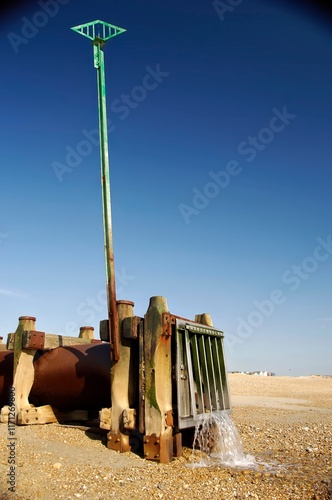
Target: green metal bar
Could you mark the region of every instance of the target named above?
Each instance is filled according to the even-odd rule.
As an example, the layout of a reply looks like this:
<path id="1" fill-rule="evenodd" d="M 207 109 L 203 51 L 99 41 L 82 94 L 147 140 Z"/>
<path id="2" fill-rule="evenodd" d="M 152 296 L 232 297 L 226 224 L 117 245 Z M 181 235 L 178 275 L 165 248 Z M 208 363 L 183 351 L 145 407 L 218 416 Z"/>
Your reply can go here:
<path id="1" fill-rule="evenodd" d="M 177 358 L 177 367 L 178 389 L 178 412 L 180 418 L 188 417 L 194 415 L 191 410 L 190 391 L 188 369 L 188 362 L 186 353 L 186 349 L 184 341 L 184 331 L 177 330 L 176 334 Z"/>
<path id="2" fill-rule="evenodd" d="M 191 334 L 192 359 L 194 378 L 196 385 L 197 395 L 198 413 L 203 414 L 204 412 L 204 396 L 202 379 L 201 374 L 201 368 L 199 360 L 199 356 L 197 340 L 197 334 Z"/>
<path id="3" fill-rule="evenodd" d="M 193 417 L 195 418 L 197 414 L 196 404 L 195 393 L 195 389 L 194 376 L 191 356 L 190 349 L 190 341 L 189 332 L 186 328 L 185 331 L 185 343 L 187 359 L 189 379 L 190 391 L 191 404 Z"/>
<path id="4" fill-rule="evenodd" d="M 205 341 L 205 345 L 207 361 L 207 365 L 209 377 L 211 393 L 212 407 L 213 411 L 218 409 L 217 396 L 217 389 L 215 375 L 215 369 L 213 357 L 212 352 L 211 340 L 212 340 L 210 336 L 206 336 Z"/>
<path id="5" fill-rule="evenodd" d="M 213 410 L 213 407 L 211 399 L 211 393 L 209 377 L 208 365 L 205 346 L 204 335 L 198 335 L 198 347 L 201 364 L 203 382 L 204 386 L 205 406 L 206 410 L 211 411 Z"/>
<path id="6" fill-rule="evenodd" d="M 218 343 L 218 349 L 220 364 L 222 380 L 224 401 L 225 409 L 230 409 L 230 401 L 228 384 L 226 367 L 225 364 L 223 342 L 221 338 Z"/>
<path id="7" fill-rule="evenodd" d="M 111 204 L 108 144 L 107 122 L 105 77 L 104 62 L 104 54 L 102 48 L 107 40 L 125 31 L 124 29 L 109 24 L 99 20 L 76 26 L 71 29 L 82 35 L 92 39 L 94 54 L 94 66 L 97 70 L 98 103 L 101 169 L 102 203 L 103 213 L 104 246 L 106 269 L 109 330 L 110 330 L 111 352 L 112 360 L 119 361 L 120 345 L 119 330 L 117 318 L 114 258 L 112 231 Z M 114 27 L 114 33 L 109 32 L 109 34 L 106 38 L 106 26 L 109 30 Z M 98 35 L 96 36 L 96 27 L 98 27 Z M 101 27 L 103 38 L 100 38 Z M 90 27 L 92 31 L 92 37 L 91 35 Z"/>
<path id="8" fill-rule="evenodd" d="M 93 43 L 94 53 L 94 65 L 97 70 L 98 100 L 99 120 L 100 142 L 101 174 L 102 197 L 105 255 L 107 286 L 108 308 L 108 314 L 111 337 L 111 341 L 113 345 L 113 357 L 116 362 L 119 358 L 119 335 L 116 306 L 116 290 L 115 279 L 114 256 L 112 231 L 111 203 L 109 169 L 108 137 L 107 128 L 106 94 L 104 61 L 104 53 L 102 49 L 104 42 L 97 38 Z"/>
<path id="9" fill-rule="evenodd" d="M 212 346 L 212 350 L 213 354 L 214 364 L 216 368 L 216 382 L 217 386 L 218 404 L 218 410 L 222 410 L 225 408 L 222 381 L 222 377 L 219 357 L 218 350 L 218 342 L 223 340 L 216 337 L 215 336 L 212 340 L 211 338 Z"/>

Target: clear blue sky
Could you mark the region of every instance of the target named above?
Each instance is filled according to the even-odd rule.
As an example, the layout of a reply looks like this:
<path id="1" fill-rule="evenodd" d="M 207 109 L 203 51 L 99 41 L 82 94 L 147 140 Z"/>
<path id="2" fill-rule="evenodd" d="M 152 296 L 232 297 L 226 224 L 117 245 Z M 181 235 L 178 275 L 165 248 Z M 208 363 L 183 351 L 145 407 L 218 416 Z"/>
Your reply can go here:
<path id="1" fill-rule="evenodd" d="M 96 144 L 97 112 L 96 74 L 90 41 L 69 29 L 75 25 L 101 19 L 127 29 L 125 33 L 108 42 L 105 48 L 106 76 L 109 117 L 113 227 L 118 299 L 134 300 L 136 315 L 144 315 L 151 295 L 167 296 L 170 312 L 193 319 L 197 313 L 210 312 L 216 326 L 225 332 L 228 370 L 270 370 L 282 375 L 332 374 L 332 189 L 331 185 L 332 35 L 326 18 L 290 2 L 253 0 L 215 2 L 203 0 L 115 1 L 44 0 L 17 5 L 2 15 L 0 26 L 1 81 L 0 288 L 0 335 L 15 330 L 19 315 L 36 315 L 38 330 L 77 336 L 79 326 L 92 325 L 98 330 L 99 321 L 106 318 L 99 151 Z"/>

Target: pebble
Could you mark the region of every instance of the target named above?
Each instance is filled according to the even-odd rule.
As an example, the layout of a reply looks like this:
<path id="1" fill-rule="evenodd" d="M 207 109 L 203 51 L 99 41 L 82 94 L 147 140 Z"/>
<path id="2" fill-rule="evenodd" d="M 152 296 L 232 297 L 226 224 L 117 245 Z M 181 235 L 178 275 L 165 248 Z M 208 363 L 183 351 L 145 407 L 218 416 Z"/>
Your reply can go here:
<path id="1" fill-rule="evenodd" d="M 192 449 L 184 448 L 183 456 L 168 464 L 145 461 L 132 453 L 118 454 L 107 449 L 102 439 L 91 439 L 81 430 L 66 427 L 60 428 L 57 424 L 16 427 L 17 447 L 17 498 L 43 500 L 84 498 L 84 500 L 105 500 L 109 498 L 147 500 L 161 498 L 173 500 L 180 499 L 192 500 L 199 497 L 212 499 L 300 500 L 327 500 L 332 498 L 332 379 L 304 377 L 300 380 L 292 377 L 253 377 L 245 375 L 229 376 L 231 394 L 273 397 L 283 397 L 308 400 L 308 409 L 297 411 L 266 406 L 237 406 L 233 408 L 233 419 L 237 426 L 243 443 L 245 453 L 255 456 L 256 468 L 234 469 L 220 465 L 211 467 L 191 467 Z M 0 493 L 6 490 L 7 457 L 0 454 Z M 7 425 L 0 425 L 0 450 L 6 449 L 7 439 Z M 38 471 L 37 475 L 31 476 L 29 470 Z M 309 411 L 309 407 L 316 407 L 315 411 Z"/>

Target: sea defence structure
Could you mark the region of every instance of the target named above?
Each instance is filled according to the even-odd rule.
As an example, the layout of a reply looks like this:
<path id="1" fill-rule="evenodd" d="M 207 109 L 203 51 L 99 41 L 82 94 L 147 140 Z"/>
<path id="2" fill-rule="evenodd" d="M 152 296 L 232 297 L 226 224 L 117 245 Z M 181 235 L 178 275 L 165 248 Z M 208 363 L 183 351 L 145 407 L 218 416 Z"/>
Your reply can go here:
<path id="1" fill-rule="evenodd" d="M 139 442 L 145 458 L 166 463 L 182 452 L 182 430 L 194 427 L 207 413 L 224 411 L 228 413 L 231 409 L 223 344 L 223 333 L 213 327 L 209 314 L 198 314 L 193 321 L 171 314 L 164 297 L 152 297 L 144 318 L 134 315 L 134 304 L 130 301 L 117 301 L 119 340 L 119 360 L 110 359 L 111 347 L 108 320 L 101 321 L 99 341 L 91 338 L 94 330 L 90 327 L 81 327 L 80 338 L 69 337 L 37 331 L 35 317 L 20 317 L 16 332 L 8 335 L 7 350 L 0 350 L 0 382 L 1 422 L 6 423 L 10 419 L 20 426 L 54 422 L 79 421 L 91 420 L 97 413 L 100 427 L 107 430 L 107 447 L 122 452 L 137 448 Z M 15 394 L 15 409 L 8 407 L 8 394 L 12 386 Z"/>

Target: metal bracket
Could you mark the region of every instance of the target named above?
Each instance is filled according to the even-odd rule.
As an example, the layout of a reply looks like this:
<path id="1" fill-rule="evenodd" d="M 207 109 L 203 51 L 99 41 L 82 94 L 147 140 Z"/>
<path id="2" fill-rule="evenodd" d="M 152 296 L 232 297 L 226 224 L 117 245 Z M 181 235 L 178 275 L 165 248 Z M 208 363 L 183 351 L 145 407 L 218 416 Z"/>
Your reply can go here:
<path id="1" fill-rule="evenodd" d="M 168 313 L 163 313 L 162 316 L 162 326 L 163 334 L 168 337 L 172 335 L 172 325 L 175 324 L 176 320 L 176 318 L 172 315 Z"/>
<path id="2" fill-rule="evenodd" d="M 25 349 L 44 349 L 45 341 L 45 332 L 37 331 L 24 331 L 23 334 L 22 348 Z"/>
<path id="3" fill-rule="evenodd" d="M 144 457 L 147 459 L 154 460 L 158 460 L 159 462 L 160 456 L 160 441 L 159 437 L 157 437 L 155 433 L 149 436 L 147 434 L 144 438 Z"/>
<path id="4" fill-rule="evenodd" d="M 121 453 L 125 452 L 130 451 L 129 437 L 119 432 L 115 432 L 111 431 L 107 434 L 107 448 Z"/>
<path id="5" fill-rule="evenodd" d="M 107 448 L 111 449 L 118 452 L 121 452 L 121 433 L 114 433 L 110 431 L 107 435 Z"/>

